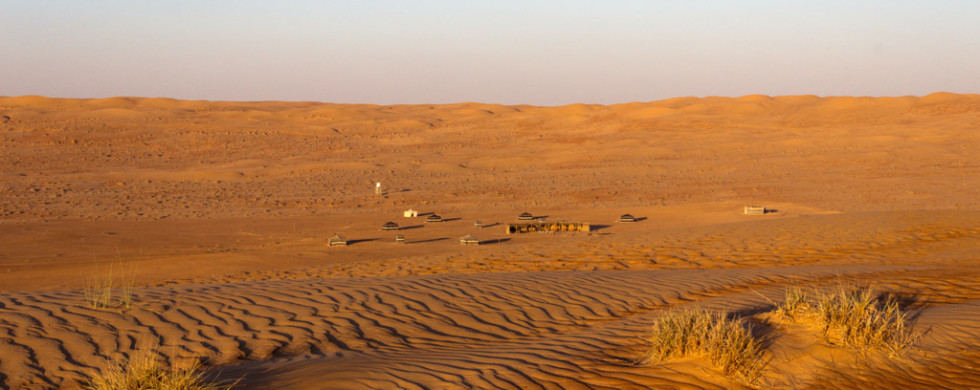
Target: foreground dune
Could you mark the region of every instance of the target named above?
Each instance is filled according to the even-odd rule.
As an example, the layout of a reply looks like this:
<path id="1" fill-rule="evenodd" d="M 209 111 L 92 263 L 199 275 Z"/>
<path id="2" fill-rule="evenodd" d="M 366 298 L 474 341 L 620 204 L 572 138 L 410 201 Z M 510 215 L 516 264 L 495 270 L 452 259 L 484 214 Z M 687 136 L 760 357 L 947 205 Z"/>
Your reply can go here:
<path id="1" fill-rule="evenodd" d="M 170 359 L 210 356 L 215 364 L 233 364 L 222 369 L 224 378 L 241 379 L 241 388 L 641 388 L 669 386 L 681 388 L 728 388 L 741 385 L 680 363 L 659 366 L 641 365 L 650 325 L 665 308 L 699 306 L 731 313 L 768 311 L 786 286 L 873 281 L 915 298 L 918 312 L 916 327 L 929 330 L 914 350 L 896 360 L 823 346 L 814 334 L 771 327 L 770 363 L 765 385 L 836 387 L 836 383 L 888 384 L 899 388 L 949 386 L 952 380 L 966 388 L 980 386 L 980 372 L 970 369 L 980 341 L 980 275 L 914 265 L 894 266 L 861 265 L 726 269 L 595 271 L 568 272 L 546 271 L 336 279 L 307 279 L 141 288 L 135 292 L 136 308 L 121 312 L 89 309 L 80 292 L 20 293 L 3 296 L 5 342 L 0 347 L 8 383 L 54 385 L 81 379 L 83 374 L 105 365 L 105 358 L 149 348 Z"/>
<path id="2" fill-rule="evenodd" d="M 871 98 L 765 97 L 681 99 L 607 106 L 534 107 L 475 104 L 388 106 L 268 102 L 242 103 L 130 98 L 77 100 L 30 97 L 0 98 L 0 176 L 0 388 L 75 388 L 114 359 L 152 352 L 171 363 L 202 358 L 211 373 L 247 389 L 388 388 L 967 388 L 980 387 L 980 257 L 980 170 L 974 150 L 980 150 L 980 96 L 936 94 L 923 97 Z M 819 330 L 764 320 L 788 286 L 871 285 L 902 297 L 920 339 L 899 355 L 839 348 L 819 337 Z M 703 307 L 753 319 L 769 363 L 759 383 L 749 384 L 728 378 L 698 356 L 654 364 L 644 360 L 651 325 L 669 309 Z M 590 222 L 592 232 L 508 235 L 503 228 L 525 210 L 543 219 Z M 445 223 L 429 223 L 400 216 L 407 207 L 443 216 Z M 773 212 L 759 216 L 742 215 L 743 205 L 762 204 Z M 348 247 L 326 247 L 326 239 L 339 232 L 352 241 Z M 93 293 L 110 290 L 107 308 L 93 304 Z M 460 246 L 457 237 L 475 234 L 484 245 Z M 615 222 L 626 211 L 640 218 L 635 224 Z M 398 233 L 379 230 L 386 220 L 401 224 Z M 394 245 L 395 233 L 406 235 L 407 245 Z M 387 193 L 372 193 L 379 180 Z"/>

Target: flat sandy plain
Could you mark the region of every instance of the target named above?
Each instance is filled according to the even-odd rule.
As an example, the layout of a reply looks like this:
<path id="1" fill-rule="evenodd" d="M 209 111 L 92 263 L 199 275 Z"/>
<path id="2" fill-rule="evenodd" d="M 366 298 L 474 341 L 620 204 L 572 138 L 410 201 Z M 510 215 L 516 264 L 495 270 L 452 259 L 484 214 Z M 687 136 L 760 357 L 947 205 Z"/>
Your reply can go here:
<path id="1" fill-rule="evenodd" d="M 745 388 L 697 356 L 655 364 L 642 362 L 652 324 L 668 309 L 702 307 L 744 315 L 765 313 L 789 286 L 871 285 L 903 297 L 921 339 L 897 357 L 833 346 L 807 327 L 762 323 L 769 362 L 759 388 L 980 388 L 980 95 L 937 94 L 920 97 L 868 98 L 803 96 L 675 99 L 645 103 L 548 107 L 475 104 L 377 106 L 290 102 L 221 102 L 134 98 L 76 100 L 26 96 L 0 99 L 0 388 L 73 388 L 109 361 L 148 350 L 170 361 L 205 359 L 211 373 L 240 381 L 239 389 L 443 389 L 466 388 L 542 389 Z M 548 220 L 591 222 L 592 232 L 507 235 L 503 226 L 525 211 Z M 84 291 L 112 278 L 114 302 L 107 308 L 91 308 Z M 441 215 L 446 222 L 429 223 L 401 216 L 405 208 Z M 379 229 L 387 220 L 401 224 L 407 245 L 394 245 L 394 232 Z M 743 215 L 744 205 L 762 205 L 776 211 L 765 215 Z M 338 232 L 353 243 L 346 247 L 326 247 L 327 239 Z M 460 246 L 456 239 L 473 233 L 484 245 Z M 632 224 L 615 222 L 625 212 L 642 219 Z M 374 195 L 374 182 L 381 182 L 386 195 Z M 129 293 L 133 302 L 123 306 L 116 300 Z"/>

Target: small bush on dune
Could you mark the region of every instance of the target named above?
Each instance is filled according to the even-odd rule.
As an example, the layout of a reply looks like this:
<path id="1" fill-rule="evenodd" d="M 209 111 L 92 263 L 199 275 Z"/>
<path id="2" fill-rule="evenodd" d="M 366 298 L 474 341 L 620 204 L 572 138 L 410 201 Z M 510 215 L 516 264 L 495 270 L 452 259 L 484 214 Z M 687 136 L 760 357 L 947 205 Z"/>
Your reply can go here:
<path id="1" fill-rule="evenodd" d="M 195 362 L 189 366 L 181 368 L 167 367 L 151 354 L 144 353 L 123 362 L 111 363 L 90 379 L 88 384 L 84 388 L 88 390 L 207 390 L 230 389 L 232 385 L 225 385 L 209 382 L 204 376 L 199 362 Z"/>
<path id="2" fill-rule="evenodd" d="M 776 314 L 786 318 L 794 319 L 800 316 L 805 315 L 811 311 L 810 298 L 806 292 L 801 288 L 797 286 L 787 287 L 785 294 L 785 299 L 783 303 L 777 305 Z"/>
<path id="3" fill-rule="evenodd" d="M 827 293 L 795 287 L 787 288 L 783 302 L 773 302 L 777 308 L 761 317 L 778 321 L 811 322 L 821 327 L 826 341 L 843 346 L 864 349 L 883 350 L 893 354 L 910 347 L 920 335 L 911 330 L 909 318 L 901 309 L 900 303 L 892 296 L 874 294 L 871 288 L 840 287 Z M 734 319 L 702 309 L 666 312 L 654 325 L 650 340 L 652 344 L 645 360 L 659 362 L 674 358 L 693 355 L 703 356 L 725 373 L 752 386 L 757 384 L 767 363 L 761 342 L 752 335 L 751 328 L 743 319 Z"/>
<path id="4" fill-rule="evenodd" d="M 891 296 L 878 297 L 869 289 L 847 289 L 841 288 L 835 293 L 820 296 L 816 305 L 817 313 L 824 327 L 825 336 L 845 346 L 852 347 L 867 347 L 895 352 L 905 349 L 913 343 L 915 338 L 908 323 L 907 315 L 901 311 L 899 303 Z"/>
<path id="5" fill-rule="evenodd" d="M 662 316 L 655 325 L 651 338 L 652 346 L 648 356 L 648 360 L 661 361 L 673 358 L 691 355 L 705 355 L 711 363 L 721 368 L 725 374 L 751 382 L 758 378 L 765 364 L 762 358 L 762 347 L 741 320 L 733 320 L 706 310 L 694 310 L 669 312 Z"/>
<path id="6" fill-rule="evenodd" d="M 911 329 L 907 315 L 902 311 L 899 303 L 894 297 L 877 295 L 869 288 L 858 288 L 842 286 L 828 293 L 813 293 L 811 297 L 798 288 L 787 289 L 786 301 L 778 305 L 777 314 L 794 321 L 813 321 L 819 324 L 823 329 L 825 339 L 831 342 L 845 347 L 884 350 L 895 354 L 912 345 L 917 337 Z"/>

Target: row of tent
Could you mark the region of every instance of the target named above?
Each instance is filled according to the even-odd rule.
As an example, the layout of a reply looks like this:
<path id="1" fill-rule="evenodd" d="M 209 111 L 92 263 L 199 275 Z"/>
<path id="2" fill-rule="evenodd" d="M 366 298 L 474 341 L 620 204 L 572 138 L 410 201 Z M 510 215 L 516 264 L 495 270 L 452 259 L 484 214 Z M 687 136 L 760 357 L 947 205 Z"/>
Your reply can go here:
<path id="1" fill-rule="evenodd" d="M 346 246 L 349 242 L 342 236 L 337 234 L 328 240 L 328 246 Z M 459 238 L 460 244 L 467 245 L 479 245 L 479 240 L 471 234 Z M 382 225 L 381 230 L 388 231 L 395 231 L 400 230 L 400 226 L 396 222 L 388 221 Z M 630 214 L 624 214 L 619 218 L 618 222 L 630 223 L 638 221 L 635 217 Z M 426 217 L 425 222 L 430 223 L 437 223 L 444 221 L 438 214 L 433 214 Z M 526 221 L 535 219 L 534 215 L 528 212 L 524 212 L 518 216 L 518 220 Z M 404 217 L 418 217 L 418 211 L 410 209 L 404 212 Z M 404 244 L 405 240 L 403 235 L 400 234 L 395 236 L 395 242 L 399 244 Z M 478 227 L 483 227 L 482 222 L 477 221 L 473 224 Z"/>
<path id="2" fill-rule="evenodd" d="M 336 234 L 328 240 L 328 246 L 347 246 L 349 242 L 348 240 L 339 234 Z M 468 234 L 459 238 L 459 243 L 462 245 L 480 245 L 480 241 L 474 236 L 470 234 Z M 395 244 L 406 244 L 406 241 L 404 235 L 399 234 L 395 236 Z"/>

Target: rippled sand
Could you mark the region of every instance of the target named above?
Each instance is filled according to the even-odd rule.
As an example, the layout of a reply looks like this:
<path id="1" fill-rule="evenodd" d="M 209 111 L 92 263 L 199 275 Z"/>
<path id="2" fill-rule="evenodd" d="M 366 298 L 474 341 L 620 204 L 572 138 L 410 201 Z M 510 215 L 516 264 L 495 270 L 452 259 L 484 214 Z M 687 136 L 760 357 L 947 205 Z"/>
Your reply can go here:
<path id="1" fill-rule="evenodd" d="M 879 99 L 797 97 L 689 98 L 611 106 L 530 107 L 471 104 L 406 106 L 201 102 L 133 98 L 68 100 L 34 97 L 0 98 L 0 157 L 3 161 L 0 214 L 0 388 L 73 388 L 111 360 L 149 350 L 168 361 L 203 359 L 211 373 L 247 389 L 484 388 L 745 388 L 696 356 L 654 365 L 643 360 L 652 323 L 669 308 L 703 307 L 752 318 L 765 342 L 768 366 L 757 386 L 767 388 L 980 388 L 980 229 L 979 96 L 939 94 L 929 96 Z M 819 337 L 819 329 L 762 320 L 788 286 L 823 287 L 868 284 L 902 296 L 920 339 L 900 356 L 838 348 Z M 592 223 L 592 232 L 507 235 L 504 226 L 526 210 L 541 218 Z M 112 308 L 92 309 L 84 292 L 106 279 L 114 280 Z M 400 216 L 407 207 L 442 216 L 447 222 L 428 223 Z M 399 222 L 408 244 L 394 245 L 394 232 L 379 230 L 385 221 Z M 328 248 L 325 240 L 338 232 L 352 240 L 350 247 Z M 764 205 L 775 212 L 759 216 L 742 215 L 743 205 Z M 485 245 L 461 247 L 456 240 L 465 233 L 477 236 Z M 636 224 L 615 222 L 626 212 L 641 218 Z M 131 306 L 117 304 L 125 289 L 133 296 Z M 384 182 L 385 196 L 373 195 L 374 182 Z"/>

